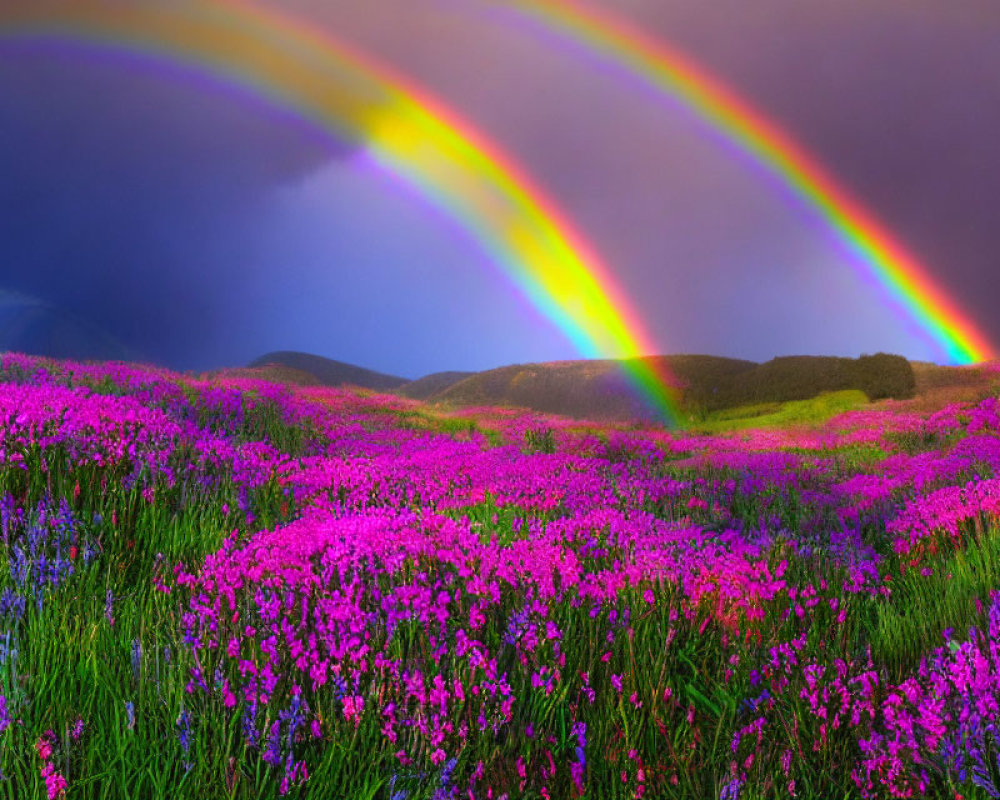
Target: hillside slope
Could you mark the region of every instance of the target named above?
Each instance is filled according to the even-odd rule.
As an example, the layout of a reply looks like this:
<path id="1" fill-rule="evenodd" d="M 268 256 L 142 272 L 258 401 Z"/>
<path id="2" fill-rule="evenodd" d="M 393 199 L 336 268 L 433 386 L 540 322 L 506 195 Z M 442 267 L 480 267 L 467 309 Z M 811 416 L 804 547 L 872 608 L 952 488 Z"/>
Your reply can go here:
<path id="1" fill-rule="evenodd" d="M 737 359 L 702 355 L 654 356 L 659 368 L 673 377 L 681 415 L 693 421 L 717 410 L 763 403 L 780 403 L 810 399 L 826 393 L 861 389 L 870 399 L 912 397 L 916 384 L 909 362 L 898 356 L 880 354 L 858 358 L 796 356 L 776 358 L 763 364 Z M 507 366 L 474 374 L 424 399 L 454 406 L 498 405 L 523 407 L 537 411 L 598 420 L 650 419 L 657 416 L 644 402 L 618 360 L 584 360 Z"/>
<path id="2" fill-rule="evenodd" d="M 581 360 L 511 365 L 474 373 L 454 371 L 434 373 L 413 381 L 311 354 L 279 350 L 256 359 L 250 366 L 294 373 L 293 381 L 305 384 L 312 375 L 318 383 L 329 386 L 352 385 L 450 407 L 506 406 L 593 420 L 651 420 L 660 418 L 659 410 L 650 407 L 629 376 L 626 362 L 619 360 Z M 676 390 L 677 409 L 683 423 L 697 423 L 722 410 L 758 405 L 810 400 L 824 394 L 861 390 L 869 400 L 913 397 L 916 391 L 954 390 L 957 385 L 968 391 L 980 391 L 983 381 L 982 371 L 917 364 L 916 369 L 901 356 L 879 354 L 857 358 L 822 356 L 783 356 L 761 364 L 745 360 L 706 355 L 682 355 L 647 357 L 657 371 L 669 375 Z"/>
<path id="3" fill-rule="evenodd" d="M 403 385 L 395 390 L 395 393 L 417 400 L 426 400 L 440 394 L 459 382 L 477 374 L 473 372 L 461 371 L 445 371 L 427 375 Z"/>
<path id="4" fill-rule="evenodd" d="M 657 416 L 640 397 L 619 360 L 581 360 L 507 366 L 472 375 L 429 399 L 433 401 L 459 406 L 484 405 L 503 405 L 524 407 L 537 411 L 598 420 L 651 419 Z M 756 366 L 751 362 L 712 356 L 687 355 L 654 357 L 660 368 L 665 365 L 681 390 L 692 384 L 710 386 L 727 380 Z"/>
<path id="5" fill-rule="evenodd" d="M 311 354 L 294 351 L 274 351 L 258 357 L 248 364 L 249 367 L 261 367 L 274 364 L 288 367 L 308 373 L 316 378 L 321 385 L 336 386 L 350 385 L 380 391 L 396 389 L 410 382 L 407 378 L 381 373 L 358 366 Z"/>

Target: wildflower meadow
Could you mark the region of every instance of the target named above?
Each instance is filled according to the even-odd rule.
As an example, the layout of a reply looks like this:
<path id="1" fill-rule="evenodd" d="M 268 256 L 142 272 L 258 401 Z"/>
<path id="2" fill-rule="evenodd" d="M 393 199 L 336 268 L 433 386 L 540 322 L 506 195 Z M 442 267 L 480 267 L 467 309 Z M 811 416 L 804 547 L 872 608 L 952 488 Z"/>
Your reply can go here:
<path id="1" fill-rule="evenodd" d="M 444 412 L 409 400 L 343 389 L 289 387 L 250 379 L 206 380 L 125 364 L 84 365 L 5 354 L 0 366 L 0 798 L 371 798 L 376 800 L 563 798 L 707 798 L 719 800 L 778 798 L 1000 798 L 1000 407 L 996 395 L 918 415 L 888 403 L 839 415 L 820 427 L 712 434 L 590 423 L 494 408 Z"/>

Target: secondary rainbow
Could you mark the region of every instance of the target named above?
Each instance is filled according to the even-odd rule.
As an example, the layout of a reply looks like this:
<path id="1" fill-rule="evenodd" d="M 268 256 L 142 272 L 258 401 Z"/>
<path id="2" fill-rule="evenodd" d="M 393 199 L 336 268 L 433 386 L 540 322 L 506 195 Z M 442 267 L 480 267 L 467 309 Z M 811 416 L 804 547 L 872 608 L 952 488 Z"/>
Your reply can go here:
<path id="1" fill-rule="evenodd" d="M 571 0 L 513 0 L 497 8 L 540 23 L 547 30 L 576 43 L 602 62 L 624 70 L 661 94 L 681 103 L 774 176 L 796 199 L 821 218 L 861 268 L 865 277 L 882 288 L 894 304 L 915 321 L 951 362 L 972 363 L 996 356 L 992 343 L 935 283 L 924 266 L 897 241 L 871 213 L 842 187 L 814 157 L 774 122 L 737 95 L 688 56 L 612 14 Z"/>
<path id="2" fill-rule="evenodd" d="M 624 358 L 628 375 L 666 422 L 676 421 L 675 392 L 662 360 L 640 358 L 656 352 L 651 340 L 596 253 L 558 208 L 513 160 L 465 120 L 394 71 L 303 20 L 241 0 L 175 0 L 169 3 L 113 3 L 79 0 L 52 3 L 43 1 L 0 10 L 0 39 L 64 41 L 129 52 L 182 65 L 245 88 L 324 131 L 357 139 L 386 171 L 416 188 L 422 197 L 459 223 L 534 305 L 566 335 L 584 356 Z"/>

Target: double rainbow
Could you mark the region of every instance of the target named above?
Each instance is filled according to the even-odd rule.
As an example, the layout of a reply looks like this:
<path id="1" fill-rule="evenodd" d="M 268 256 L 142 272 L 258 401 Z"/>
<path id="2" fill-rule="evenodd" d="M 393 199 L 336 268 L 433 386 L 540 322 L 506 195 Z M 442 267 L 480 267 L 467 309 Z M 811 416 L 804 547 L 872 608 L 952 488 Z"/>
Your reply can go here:
<path id="1" fill-rule="evenodd" d="M 968 363 L 986 360 L 996 353 L 989 340 L 930 277 L 925 267 L 910 253 L 799 144 L 761 112 L 753 108 L 687 56 L 610 13 L 572 0 L 511 0 L 499 8 L 541 25 L 544 29 L 580 46 L 587 56 L 640 80 L 659 97 L 679 102 L 776 179 L 793 197 L 825 224 L 867 281 L 883 291 L 892 305 L 912 319 L 952 363 Z"/>
<path id="2" fill-rule="evenodd" d="M 167 3 L 109 3 L 96 0 L 35 1 L 28 5 L 0 9 L 0 39 L 67 41 L 178 63 L 253 91 L 257 95 L 325 132 L 358 139 L 385 170 L 418 189 L 422 197 L 456 220 L 472 236 L 536 308 L 564 332 L 584 356 L 624 358 L 626 373 L 668 424 L 676 419 L 675 394 L 662 359 L 640 358 L 656 352 L 650 339 L 598 256 L 557 207 L 502 150 L 464 120 L 403 77 L 315 27 L 288 15 L 239 0 L 173 0 Z"/>
<path id="3" fill-rule="evenodd" d="M 676 417 L 676 394 L 662 359 L 640 358 L 657 350 L 596 253 L 558 208 L 502 150 L 464 120 L 403 77 L 314 26 L 243 0 L 174 0 L 169 3 L 108 3 L 95 0 L 37 1 L 27 8 L 0 8 L 0 39 L 38 39 L 81 43 L 111 51 L 126 51 L 167 63 L 175 63 L 243 88 L 322 131 L 364 142 L 375 161 L 461 225 L 538 310 L 566 334 L 583 355 L 623 358 L 630 378 L 668 422 Z M 568 0 L 513 0 L 507 7 L 584 46 L 589 53 L 644 80 L 658 94 L 681 102 L 772 174 L 831 229 L 862 271 L 928 334 L 949 360 L 962 363 L 983 360 L 994 351 L 988 341 L 929 277 L 926 270 L 791 137 L 687 58 L 625 22 Z"/>

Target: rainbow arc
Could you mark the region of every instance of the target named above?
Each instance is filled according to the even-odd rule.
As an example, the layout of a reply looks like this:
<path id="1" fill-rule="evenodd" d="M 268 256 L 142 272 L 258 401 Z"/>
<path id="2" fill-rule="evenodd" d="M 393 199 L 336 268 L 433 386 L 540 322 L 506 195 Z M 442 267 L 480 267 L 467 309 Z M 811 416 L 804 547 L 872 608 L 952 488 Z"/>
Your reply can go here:
<path id="1" fill-rule="evenodd" d="M 40 38 L 128 52 L 185 65 L 251 91 L 322 130 L 364 142 L 375 160 L 391 174 L 419 190 L 420 196 L 458 222 L 544 316 L 556 325 L 586 357 L 624 358 L 626 373 L 665 422 L 676 419 L 675 391 L 662 359 L 642 359 L 656 351 L 639 318 L 592 247 L 555 204 L 508 155 L 465 120 L 409 80 L 314 25 L 281 12 L 240 0 L 173 0 L 168 3 L 108 3 L 95 0 L 42 1 L 0 9 L 0 39 Z"/>
<path id="2" fill-rule="evenodd" d="M 575 44 L 591 60 L 638 79 L 662 99 L 680 103 L 748 159 L 768 173 L 799 203 L 818 217 L 843 248 L 862 277 L 885 294 L 891 305 L 911 319 L 951 363 L 982 362 L 997 355 L 992 343 L 931 277 L 926 267 L 895 238 L 874 215 L 836 181 L 830 172 L 775 122 L 741 98 L 692 58 L 604 8 L 598 9 L 577 0 L 512 0 L 493 9 L 539 25 L 546 31 Z"/>

